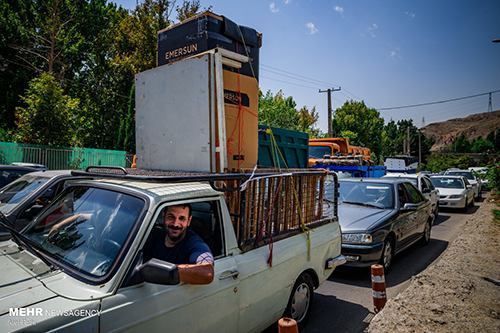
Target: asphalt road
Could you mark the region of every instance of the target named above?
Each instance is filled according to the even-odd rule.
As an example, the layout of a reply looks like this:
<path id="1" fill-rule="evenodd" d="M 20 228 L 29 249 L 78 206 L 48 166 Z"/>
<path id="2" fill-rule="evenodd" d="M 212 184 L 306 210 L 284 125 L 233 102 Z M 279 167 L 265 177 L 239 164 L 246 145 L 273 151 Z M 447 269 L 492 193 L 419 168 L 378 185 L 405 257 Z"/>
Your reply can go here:
<path id="1" fill-rule="evenodd" d="M 327 281 L 316 290 L 311 315 L 305 329 L 300 333 L 325 332 L 339 332 L 362 333 L 369 324 L 374 315 L 371 285 L 371 269 L 357 269 L 345 267 L 338 267 Z M 431 241 L 428 246 L 414 245 L 396 256 L 394 260 L 392 270 L 386 277 L 387 295 L 388 299 L 395 297 L 409 285 L 411 277 L 416 275 L 431 265 L 437 262 L 447 247 L 457 236 L 460 230 L 460 226 L 477 211 L 479 204 L 485 199 L 480 199 L 476 204 L 465 212 L 453 210 L 441 210 L 438 217 L 435 221 L 431 234 Z M 483 192 L 481 197 L 486 198 L 489 193 Z"/>

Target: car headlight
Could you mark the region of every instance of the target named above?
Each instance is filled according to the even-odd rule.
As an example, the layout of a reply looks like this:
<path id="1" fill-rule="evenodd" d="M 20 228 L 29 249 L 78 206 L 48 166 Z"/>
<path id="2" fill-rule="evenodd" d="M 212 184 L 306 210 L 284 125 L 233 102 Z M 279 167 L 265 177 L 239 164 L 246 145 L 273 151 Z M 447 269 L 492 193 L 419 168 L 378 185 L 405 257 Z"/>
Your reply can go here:
<path id="1" fill-rule="evenodd" d="M 450 198 L 462 198 L 462 195 L 451 195 Z"/>
<path id="2" fill-rule="evenodd" d="M 367 244 L 371 244 L 372 242 L 372 235 L 368 234 L 342 234 L 342 241 L 345 243 L 350 243 Z"/>

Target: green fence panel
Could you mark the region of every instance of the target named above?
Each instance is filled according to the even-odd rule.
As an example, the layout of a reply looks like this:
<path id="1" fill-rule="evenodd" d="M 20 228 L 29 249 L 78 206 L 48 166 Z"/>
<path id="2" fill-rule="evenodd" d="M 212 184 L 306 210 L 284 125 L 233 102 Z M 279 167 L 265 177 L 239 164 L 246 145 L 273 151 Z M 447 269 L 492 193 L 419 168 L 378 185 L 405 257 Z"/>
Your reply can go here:
<path id="1" fill-rule="evenodd" d="M 37 161 L 41 160 L 41 149 L 34 147 L 26 147 L 21 144 L 15 143 L 0 142 L 0 164 L 9 164 L 17 162 L 32 163 L 38 163 Z"/>
<path id="2" fill-rule="evenodd" d="M 84 169 L 90 165 L 116 166 L 130 168 L 133 160 L 133 154 L 128 154 L 124 151 L 108 150 L 84 148 L 57 147 L 4 142 L 0 142 L 0 164 L 10 164 L 14 162 L 19 162 L 43 164 L 50 170 L 75 169 Z"/>

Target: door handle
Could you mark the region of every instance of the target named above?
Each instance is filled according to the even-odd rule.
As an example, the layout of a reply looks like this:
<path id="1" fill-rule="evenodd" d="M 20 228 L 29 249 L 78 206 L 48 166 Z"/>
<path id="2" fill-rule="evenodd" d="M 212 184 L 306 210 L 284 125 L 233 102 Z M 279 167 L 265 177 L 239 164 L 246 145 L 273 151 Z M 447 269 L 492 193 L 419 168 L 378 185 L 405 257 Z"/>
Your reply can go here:
<path id="1" fill-rule="evenodd" d="M 222 273 L 219 277 L 219 280 L 224 280 L 232 277 L 234 279 L 238 278 L 239 272 L 240 271 L 235 270 L 234 271 L 230 271 L 230 274 L 223 276 L 222 277 Z"/>

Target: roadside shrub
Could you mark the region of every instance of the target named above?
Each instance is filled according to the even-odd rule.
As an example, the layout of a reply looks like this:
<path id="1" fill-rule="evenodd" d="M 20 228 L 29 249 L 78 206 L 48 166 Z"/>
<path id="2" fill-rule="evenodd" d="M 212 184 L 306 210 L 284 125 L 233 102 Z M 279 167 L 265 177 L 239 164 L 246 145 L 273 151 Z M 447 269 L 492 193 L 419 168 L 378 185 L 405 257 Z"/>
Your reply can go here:
<path id="1" fill-rule="evenodd" d="M 495 189 L 498 193 L 500 190 L 500 165 L 497 163 L 495 163 L 490 165 L 488 170 L 485 176 L 489 181 L 489 185 L 488 183 L 487 186 L 489 189 Z"/>
<path id="2" fill-rule="evenodd" d="M 474 161 L 472 156 L 466 155 L 460 157 L 452 155 L 451 154 L 447 155 L 440 154 L 433 152 L 427 159 L 427 169 L 435 173 L 443 170 L 447 170 L 449 168 L 455 168 L 466 169 L 470 167 L 474 166 Z"/>

